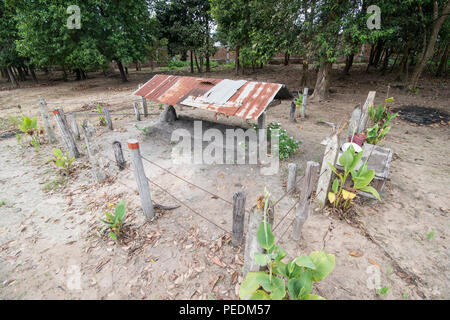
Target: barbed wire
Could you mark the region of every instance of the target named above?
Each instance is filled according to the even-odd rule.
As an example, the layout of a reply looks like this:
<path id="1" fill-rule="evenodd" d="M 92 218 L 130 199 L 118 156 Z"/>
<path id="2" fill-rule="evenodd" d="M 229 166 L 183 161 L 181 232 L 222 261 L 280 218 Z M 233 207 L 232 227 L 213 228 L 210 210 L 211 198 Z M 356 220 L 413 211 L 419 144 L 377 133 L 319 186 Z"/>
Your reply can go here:
<path id="1" fill-rule="evenodd" d="M 232 233 L 220 226 L 216 223 L 203 215 L 172 194 L 166 189 L 158 184 L 147 177 L 145 178 L 152 184 L 157 187 L 168 195 L 176 201 L 184 206 L 211 224 L 215 226 L 221 230 L 229 234 L 231 234 Z M 130 169 L 132 168 L 125 167 L 125 171 L 126 169 L 134 174 L 134 170 Z M 105 156 L 109 161 L 114 163 L 116 161 L 109 159 L 109 158 Z"/>

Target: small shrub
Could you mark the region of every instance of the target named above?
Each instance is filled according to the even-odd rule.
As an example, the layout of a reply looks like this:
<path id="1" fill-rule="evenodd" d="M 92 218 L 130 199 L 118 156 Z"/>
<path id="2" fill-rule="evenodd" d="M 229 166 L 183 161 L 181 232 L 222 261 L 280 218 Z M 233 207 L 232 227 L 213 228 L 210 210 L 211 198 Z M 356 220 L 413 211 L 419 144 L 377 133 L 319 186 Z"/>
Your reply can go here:
<path id="1" fill-rule="evenodd" d="M 73 163 L 75 159 L 74 157 L 70 158 L 68 153 L 67 150 L 65 154 L 59 149 L 54 147 L 53 152 L 54 156 L 53 161 L 56 165 L 64 170 L 64 172 L 67 176 L 70 175 L 72 164 Z"/>
<path id="2" fill-rule="evenodd" d="M 281 261 L 288 255 L 284 250 L 275 244 L 275 238 L 272 232 L 270 224 L 267 221 L 268 200 L 269 196 L 265 190 L 264 207 L 264 220 L 261 224 L 257 232 L 257 238 L 259 243 L 266 253 L 255 253 L 255 260 L 260 266 L 265 268 L 265 271 L 253 272 L 249 272 L 240 286 L 239 295 L 241 299 L 260 300 L 280 300 L 284 299 L 299 300 L 325 300 L 320 296 L 311 294 L 313 287 L 313 282 L 317 282 L 322 280 L 328 276 L 334 268 L 335 262 L 335 256 L 321 251 L 312 252 L 309 256 L 302 255 L 292 259 L 286 264 Z"/>
<path id="3" fill-rule="evenodd" d="M 97 106 L 96 111 L 99 116 L 98 115 L 99 121 L 100 126 L 106 126 L 107 124 L 106 120 L 103 116 L 102 109 L 98 103 Z"/>
<path id="4" fill-rule="evenodd" d="M 268 125 L 267 130 L 267 136 L 269 140 L 272 135 L 278 134 L 279 140 L 279 158 L 282 160 L 286 160 L 293 154 L 298 150 L 302 142 L 293 138 L 295 137 L 290 137 L 287 133 L 285 129 L 282 129 L 281 124 L 273 122 Z M 254 125 L 254 130 L 258 131 L 257 125 Z"/>
<path id="5" fill-rule="evenodd" d="M 12 117 L 9 118 L 11 123 L 17 127 L 23 134 L 15 134 L 19 144 L 21 143 L 22 139 L 22 135 L 28 136 L 30 140 L 30 145 L 34 146 L 38 150 L 40 146 L 40 135 L 44 133 L 42 129 L 38 129 L 37 124 L 37 117 L 32 118 L 32 119 L 22 114 L 20 121 L 18 118 Z"/>
<path id="6" fill-rule="evenodd" d="M 114 214 L 110 213 L 107 210 L 105 213 L 106 220 L 100 219 L 107 227 L 107 231 L 109 231 L 109 235 L 112 240 L 117 241 L 121 237 L 125 215 L 126 210 L 124 201 L 120 201 L 116 206 Z"/>

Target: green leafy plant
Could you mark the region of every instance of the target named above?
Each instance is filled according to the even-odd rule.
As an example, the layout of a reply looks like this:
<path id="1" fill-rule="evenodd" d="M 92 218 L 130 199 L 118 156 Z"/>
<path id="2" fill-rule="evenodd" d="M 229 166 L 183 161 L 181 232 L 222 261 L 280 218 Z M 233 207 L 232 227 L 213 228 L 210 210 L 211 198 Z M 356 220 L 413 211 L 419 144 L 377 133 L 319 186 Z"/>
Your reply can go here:
<path id="1" fill-rule="evenodd" d="M 388 292 L 390 288 L 385 286 L 386 287 L 383 287 L 379 289 L 376 290 L 378 295 L 380 296 L 384 296 L 387 295 Z"/>
<path id="2" fill-rule="evenodd" d="M 303 101 L 303 95 L 300 93 L 298 93 L 298 96 L 295 103 L 296 103 L 296 106 L 301 106 Z"/>
<path id="3" fill-rule="evenodd" d="M 298 150 L 301 144 L 301 141 L 294 139 L 294 137 L 288 135 L 285 129 L 282 129 L 281 124 L 273 122 L 268 125 L 267 130 L 267 134 L 268 140 L 272 135 L 277 134 L 279 138 L 279 158 L 282 160 L 286 160 L 293 154 Z M 254 130 L 258 131 L 257 125 L 254 125 Z"/>
<path id="4" fill-rule="evenodd" d="M 98 115 L 99 121 L 100 126 L 106 126 L 107 124 L 106 120 L 103 116 L 102 109 L 98 103 L 97 106 L 96 111 L 99 116 Z"/>
<path id="5" fill-rule="evenodd" d="M 31 118 L 24 115 L 22 115 L 20 120 L 14 117 L 10 117 L 10 122 L 16 126 L 22 133 L 30 138 L 30 145 L 34 146 L 38 150 L 40 146 L 40 136 L 43 132 L 43 129 L 38 129 L 37 122 L 37 117 Z M 22 134 L 15 134 L 19 144 L 22 140 Z"/>
<path id="6" fill-rule="evenodd" d="M 70 158 L 68 153 L 67 150 L 65 154 L 59 149 L 54 147 L 53 152 L 54 156 L 53 161 L 56 165 L 64 170 L 64 172 L 67 176 L 70 175 L 71 169 L 72 169 L 72 165 L 75 160 L 75 158 L 74 157 Z"/>
<path id="7" fill-rule="evenodd" d="M 110 238 L 116 241 L 119 239 L 122 234 L 123 227 L 123 223 L 125 216 L 126 209 L 125 206 L 125 202 L 122 200 L 116 205 L 114 214 L 110 213 L 106 210 L 105 215 L 106 219 L 100 219 L 106 226 L 109 233 Z"/>
<path id="8" fill-rule="evenodd" d="M 283 299 L 300 300 L 324 300 L 324 298 L 317 295 L 312 294 L 313 282 L 317 282 L 322 280 L 328 276 L 334 268 L 335 262 L 335 256 L 321 251 L 312 252 L 309 256 L 302 255 L 290 260 L 287 264 L 282 261 L 288 253 L 275 244 L 275 238 L 272 232 L 270 224 L 267 221 L 268 202 L 269 194 L 265 189 L 264 208 L 264 220 L 259 227 L 257 234 L 257 239 L 261 247 L 264 249 L 265 253 L 255 253 L 255 260 L 265 271 L 249 272 L 240 286 L 239 295 L 241 299 L 260 300 L 279 300 Z"/>
<path id="9" fill-rule="evenodd" d="M 387 103 L 394 101 L 394 98 L 386 98 L 384 106 L 379 105 L 377 108 L 373 106 L 369 106 L 369 116 L 371 120 L 374 124 L 372 127 L 367 129 L 367 136 L 366 141 L 371 144 L 377 144 L 381 142 L 385 139 L 386 134 L 390 131 L 391 127 L 389 125 L 392 119 L 398 116 L 398 113 L 391 113 Z"/>
<path id="10" fill-rule="evenodd" d="M 369 186 L 375 175 L 375 171 L 368 169 L 367 161 L 361 165 L 359 169 L 355 170 L 356 167 L 360 162 L 363 156 L 364 151 L 357 153 L 351 145 L 341 156 L 339 159 L 339 163 L 344 167 L 344 173 L 342 174 L 330 163 L 328 163 L 337 177 L 334 180 L 332 186 L 332 191 L 328 193 L 328 201 L 336 208 L 340 209 L 345 212 L 350 206 L 358 191 L 362 191 L 370 193 L 378 199 L 381 199 L 375 188 Z M 347 179 L 350 174 L 351 176 L 353 184 L 351 188 L 345 186 Z"/>

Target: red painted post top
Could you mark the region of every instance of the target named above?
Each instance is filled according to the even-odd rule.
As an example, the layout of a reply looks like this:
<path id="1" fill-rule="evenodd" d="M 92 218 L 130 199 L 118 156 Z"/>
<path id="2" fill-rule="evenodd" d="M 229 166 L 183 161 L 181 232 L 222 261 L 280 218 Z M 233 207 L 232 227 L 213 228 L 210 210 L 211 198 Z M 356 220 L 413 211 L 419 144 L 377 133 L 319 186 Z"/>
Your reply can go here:
<path id="1" fill-rule="evenodd" d="M 128 140 L 127 145 L 128 143 L 128 148 L 131 150 L 139 149 L 139 143 L 138 141 L 133 139 L 134 140 Z"/>
<path id="2" fill-rule="evenodd" d="M 59 112 L 56 108 L 54 111 L 53 109 L 53 114 L 59 114 Z"/>

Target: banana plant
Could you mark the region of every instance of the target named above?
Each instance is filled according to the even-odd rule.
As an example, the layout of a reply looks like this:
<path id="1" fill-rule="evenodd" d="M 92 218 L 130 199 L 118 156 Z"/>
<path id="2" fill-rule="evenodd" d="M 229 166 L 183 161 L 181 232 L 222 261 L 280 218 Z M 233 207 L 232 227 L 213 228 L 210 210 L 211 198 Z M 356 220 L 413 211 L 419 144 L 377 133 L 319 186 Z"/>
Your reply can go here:
<path id="1" fill-rule="evenodd" d="M 343 174 L 338 171 L 331 163 L 329 163 L 330 167 L 337 177 L 334 180 L 332 186 L 332 191 L 328 193 L 328 201 L 336 208 L 340 208 L 346 211 L 352 203 L 352 201 L 356 196 L 355 192 L 362 191 L 370 193 L 380 200 L 380 196 L 375 188 L 369 186 L 375 175 L 375 170 L 369 170 L 367 162 L 363 163 L 359 169 L 355 170 L 356 166 L 360 163 L 364 153 L 364 151 L 357 153 L 351 145 L 341 156 L 339 159 L 339 163 L 343 166 L 344 170 Z M 345 189 L 345 184 L 350 174 L 353 182 L 352 188 Z"/>
<path id="2" fill-rule="evenodd" d="M 272 232 L 270 224 L 266 220 L 267 212 L 268 194 L 266 192 L 264 202 L 264 221 L 261 223 L 257 232 L 257 240 L 265 252 L 263 253 L 255 253 L 255 260 L 265 271 L 249 272 L 240 286 L 239 295 L 241 299 L 260 300 L 280 300 L 284 299 L 299 300 L 325 300 L 320 296 L 312 294 L 313 282 L 317 282 L 322 280 L 329 275 L 334 268 L 335 262 L 335 256 L 321 251 L 312 252 L 309 256 L 303 255 L 291 260 L 287 263 L 282 262 L 288 253 L 275 244 L 275 238 Z"/>

